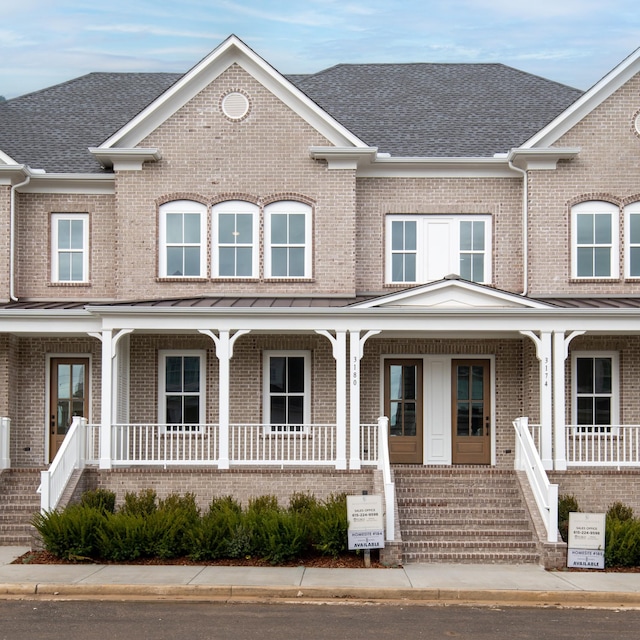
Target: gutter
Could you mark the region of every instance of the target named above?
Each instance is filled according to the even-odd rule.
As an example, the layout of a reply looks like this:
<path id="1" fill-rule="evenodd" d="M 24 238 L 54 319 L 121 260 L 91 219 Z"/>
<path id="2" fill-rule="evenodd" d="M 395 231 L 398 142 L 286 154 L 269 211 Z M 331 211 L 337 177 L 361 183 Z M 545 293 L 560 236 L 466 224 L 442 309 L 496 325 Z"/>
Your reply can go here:
<path id="1" fill-rule="evenodd" d="M 26 174 L 26 178 L 24 181 L 12 186 L 10 193 L 10 264 L 9 283 L 10 289 L 9 293 L 10 301 L 15 302 L 19 300 L 15 294 L 15 208 L 15 202 L 17 189 L 26 185 L 31 181 L 31 174 L 28 167 L 24 167 Z"/>
<path id="2" fill-rule="evenodd" d="M 524 297 L 528 296 L 528 175 L 527 170 L 515 166 L 511 157 L 508 160 L 509 167 L 513 170 L 521 174 L 523 178 L 523 201 L 522 205 L 523 225 L 523 241 L 522 245 L 523 249 L 523 290 L 520 295 Z"/>

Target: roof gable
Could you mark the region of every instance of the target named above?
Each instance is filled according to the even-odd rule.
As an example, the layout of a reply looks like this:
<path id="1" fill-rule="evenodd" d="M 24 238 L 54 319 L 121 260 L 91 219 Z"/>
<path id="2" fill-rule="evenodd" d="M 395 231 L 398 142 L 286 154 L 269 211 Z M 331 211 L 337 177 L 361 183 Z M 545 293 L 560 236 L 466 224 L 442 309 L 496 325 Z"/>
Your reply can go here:
<path id="1" fill-rule="evenodd" d="M 529 149 L 539 147 L 543 148 L 551 146 L 572 128 L 593 111 L 638 73 L 640 73 L 640 48 L 638 48 L 558 116 L 523 144 L 520 148 Z"/>
<path id="2" fill-rule="evenodd" d="M 232 35 L 131 120 L 100 145 L 98 149 L 108 149 L 121 147 L 130 148 L 134 147 L 232 65 L 237 64 L 264 86 L 333 144 L 342 147 L 367 147 L 360 139 L 335 120 L 288 80 L 248 47 L 237 37 Z"/>
<path id="3" fill-rule="evenodd" d="M 450 278 L 379 297 L 353 306 L 360 308 L 383 308 L 414 307 L 440 309 L 497 309 L 501 308 L 518 309 L 533 308 L 544 309 L 552 306 L 514 294 L 471 282 L 461 280 L 457 278 Z"/>

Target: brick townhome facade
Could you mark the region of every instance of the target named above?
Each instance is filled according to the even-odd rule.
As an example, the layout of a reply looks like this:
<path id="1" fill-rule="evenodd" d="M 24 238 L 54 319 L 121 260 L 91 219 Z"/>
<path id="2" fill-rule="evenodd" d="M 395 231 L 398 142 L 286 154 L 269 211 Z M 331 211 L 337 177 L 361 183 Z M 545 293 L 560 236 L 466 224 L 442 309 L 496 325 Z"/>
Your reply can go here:
<path id="1" fill-rule="evenodd" d="M 376 462 L 372 433 L 380 415 L 389 418 L 391 462 L 431 466 L 475 465 L 512 470 L 516 454 L 513 420 L 528 416 L 543 465 L 560 485 L 580 470 L 585 496 L 623 465 L 625 487 L 635 487 L 640 460 L 629 451 L 598 457 L 579 448 L 637 437 L 640 415 L 640 54 L 635 53 L 585 94 L 499 65 L 341 65 L 310 76 L 282 76 L 233 35 L 182 77 L 169 74 L 94 74 L 0 104 L 0 415 L 10 419 L 10 445 L 0 456 L 12 467 L 45 467 L 59 450 L 73 415 L 83 415 L 95 429 L 95 465 L 101 470 L 116 469 L 120 489 L 131 466 L 207 465 L 224 470 L 240 466 L 327 466 L 336 470 L 327 488 L 352 487 L 351 470 L 370 491 L 373 480 L 362 472 Z M 299 449 L 293 458 L 267 452 L 268 445 L 284 439 Z M 184 450 L 208 439 L 214 453 L 187 455 Z M 164 439 L 163 452 L 136 449 Z"/>

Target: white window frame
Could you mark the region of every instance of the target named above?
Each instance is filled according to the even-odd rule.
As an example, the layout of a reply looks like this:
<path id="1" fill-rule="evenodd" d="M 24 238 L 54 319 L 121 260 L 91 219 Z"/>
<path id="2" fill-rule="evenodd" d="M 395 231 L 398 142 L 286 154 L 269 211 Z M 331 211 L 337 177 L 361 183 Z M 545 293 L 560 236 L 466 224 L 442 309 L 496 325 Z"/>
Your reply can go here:
<path id="1" fill-rule="evenodd" d="M 212 266 L 212 278 L 237 279 L 254 279 L 259 277 L 259 209 L 256 205 L 246 201 L 233 200 L 219 203 L 212 207 L 212 256 L 211 260 Z M 221 243 L 219 236 L 219 217 L 224 214 L 250 214 L 252 217 L 252 244 L 234 245 Z M 221 247 L 227 247 L 250 246 L 251 250 L 251 258 L 252 262 L 251 275 L 220 275 L 220 267 L 219 252 Z"/>
<path id="2" fill-rule="evenodd" d="M 619 362 L 619 353 L 615 351 L 574 351 L 571 355 L 571 422 L 576 432 L 597 432 L 597 428 L 601 426 L 600 431 L 614 435 L 618 434 L 619 428 L 619 415 L 620 407 L 619 403 L 620 393 Z M 578 380 L 577 361 L 582 358 L 607 358 L 611 359 L 611 381 L 612 387 L 610 396 L 611 400 L 611 408 L 610 425 L 595 425 L 595 429 L 590 425 L 578 425 L 578 392 L 577 388 Z"/>
<path id="3" fill-rule="evenodd" d="M 265 206 L 264 211 L 265 228 L 264 235 L 265 254 L 264 258 L 265 266 L 265 277 L 269 279 L 287 280 L 308 279 L 312 278 L 312 257 L 313 253 L 312 238 L 312 206 L 296 201 L 278 201 Z M 271 236 L 272 217 L 277 214 L 302 214 L 305 218 L 305 240 L 303 244 L 272 245 Z M 292 275 L 278 276 L 272 274 L 272 249 L 280 246 L 288 248 L 304 247 L 304 275 Z"/>
<path id="4" fill-rule="evenodd" d="M 624 211 L 625 215 L 625 278 L 630 279 L 635 279 L 640 278 L 640 273 L 631 275 L 631 250 L 636 249 L 640 252 L 640 243 L 633 244 L 631 241 L 631 220 L 632 216 L 637 216 L 640 220 L 640 202 L 636 202 L 626 206 Z"/>
<path id="5" fill-rule="evenodd" d="M 161 432 L 169 432 L 173 433 L 184 432 L 199 432 L 206 421 L 206 351 L 202 350 L 159 350 L 158 355 L 158 422 L 161 427 Z M 199 357 L 199 392 L 167 393 L 166 388 L 166 363 L 168 357 Z M 167 395 L 199 396 L 199 421 L 197 425 L 189 423 L 172 424 L 166 422 L 166 399 Z"/>
<path id="6" fill-rule="evenodd" d="M 195 278 L 206 278 L 207 270 L 207 206 L 201 203 L 189 200 L 177 200 L 162 204 L 159 208 L 159 277 L 164 278 L 190 279 Z M 198 214 L 200 218 L 200 243 L 167 243 L 167 214 Z M 183 247 L 198 246 L 200 251 L 199 275 L 175 275 L 167 273 L 167 250 L 169 246 L 179 246 Z"/>
<path id="7" fill-rule="evenodd" d="M 428 258 L 426 254 L 425 236 L 427 223 L 444 223 L 449 224 L 451 229 L 449 252 L 451 264 L 458 266 L 453 272 L 459 275 L 460 255 L 466 253 L 480 253 L 477 251 L 471 251 L 460 249 L 460 226 L 462 222 L 484 222 L 485 228 L 484 236 L 483 265 L 484 277 L 482 281 L 476 281 L 480 284 L 492 284 L 492 216 L 488 214 L 453 214 L 449 215 L 431 214 L 416 214 L 412 215 L 396 214 L 387 214 L 385 222 L 385 284 L 402 285 L 422 284 L 432 281 L 428 277 Z M 394 281 L 392 269 L 393 256 L 392 237 L 392 222 L 416 222 L 416 280 Z"/>
<path id="8" fill-rule="evenodd" d="M 615 205 L 605 201 L 587 201 L 573 206 L 571 210 L 571 264 L 572 278 L 578 280 L 596 280 L 604 279 L 615 280 L 619 278 L 619 208 Z M 578 245 L 578 217 L 583 214 L 593 215 L 598 214 L 609 214 L 611 221 L 611 244 L 592 244 Z M 590 247 L 595 248 L 599 247 L 610 248 L 609 275 L 592 275 L 582 276 L 578 274 L 578 251 L 579 247 Z"/>
<path id="9" fill-rule="evenodd" d="M 53 213 L 51 216 L 51 250 L 52 254 L 51 261 L 51 280 L 55 283 L 87 283 L 89 271 L 89 213 Z M 79 220 L 83 223 L 82 236 L 82 249 L 66 248 L 59 247 L 59 223 L 66 220 L 73 221 Z M 73 253 L 82 255 L 82 278 L 79 280 L 68 278 L 62 278 L 60 272 L 60 253 Z"/>
<path id="10" fill-rule="evenodd" d="M 276 351 L 263 351 L 263 401 L 264 413 L 265 433 L 308 433 L 308 425 L 311 423 L 311 352 L 302 350 L 294 350 Z M 286 425 L 272 424 L 270 412 L 271 412 L 271 401 L 272 393 L 270 389 L 270 362 L 272 357 L 300 357 L 304 359 L 304 389 L 302 394 L 303 400 L 303 426 L 293 425 L 288 429 Z"/>

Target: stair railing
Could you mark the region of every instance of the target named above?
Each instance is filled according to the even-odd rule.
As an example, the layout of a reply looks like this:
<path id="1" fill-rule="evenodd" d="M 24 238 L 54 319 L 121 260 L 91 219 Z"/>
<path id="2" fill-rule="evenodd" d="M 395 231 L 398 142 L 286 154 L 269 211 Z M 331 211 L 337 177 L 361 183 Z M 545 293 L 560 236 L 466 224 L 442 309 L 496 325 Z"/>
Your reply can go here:
<path id="1" fill-rule="evenodd" d="M 0 470 L 11 468 L 10 453 L 10 418 L 6 417 L 0 417 Z"/>
<path id="2" fill-rule="evenodd" d="M 391 478 L 390 460 L 388 442 L 388 418 L 383 416 L 378 419 L 378 427 L 379 431 L 378 442 L 378 469 L 383 472 L 384 494 L 386 518 L 386 540 L 391 542 L 395 540 L 395 486 Z"/>
<path id="3" fill-rule="evenodd" d="M 52 511 L 56 508 L 74 470 L 84 468 L 85 435 L 87 420 L 81 417 L 75 416 L 62 444 L 48 470 L 41 471 L 41 484 L 39 490 L 41 494 L 41 512 L 47 512 Z"/>
<path id="4" fill-rule="evenodd" d="M 512 422 L 516 432 L 516 451 L 514 467 L 516 470 L 525 471 L 539 511 L 544 523 L 547 533 L 547 542 L 558 542 L 558 485 L 550 483 L 529 429 L 527 417 L 520 417 Z"/>

